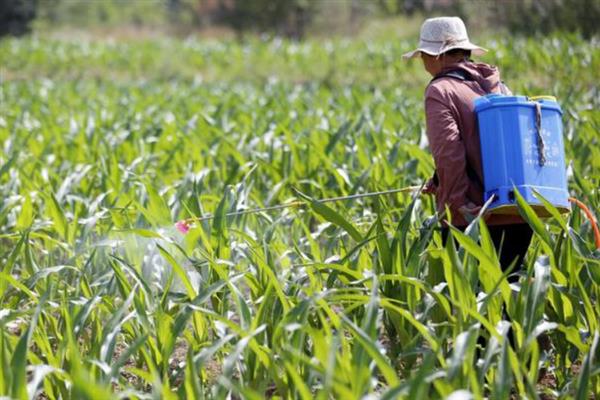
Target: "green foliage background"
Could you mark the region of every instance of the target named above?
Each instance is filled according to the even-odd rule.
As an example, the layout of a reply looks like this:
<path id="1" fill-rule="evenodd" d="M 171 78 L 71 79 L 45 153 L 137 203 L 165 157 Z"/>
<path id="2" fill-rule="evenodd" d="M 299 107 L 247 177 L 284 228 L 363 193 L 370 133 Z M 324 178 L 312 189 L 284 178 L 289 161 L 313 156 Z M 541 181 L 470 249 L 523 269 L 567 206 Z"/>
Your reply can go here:
<path id="1" fill-rule="evenodd" d="M 536 231 L 518 291 L 511 289 L 499 269 L 485 226 L 475 223 L 467 234 L 453 232 L 460 246 L 441 247 L 439 233 L 424 221 L 434 212 L 431 199 L 399 195 L 325 206 L 309 201 L 306 208 L 235 218 L 223 217 L 226 211 L 283 203 L 297 197 L 294 188 L 315 199 L 419 184 L 432 173 L 432 161 L 424 143 L 422 96 L 428 79 L 418 61 L 408 64 L 399 58 L 415 41 L 346 39 L 294 41 L 250 38 L 244 42 L 166 39 L 131 41 L 31 38 L 0 41 L 2 60 L 0 144 L 0 395 L 26 399 L 43 391 L 48 398 L 106 398 L 114 392 L 121 398 L 222 398 L 230 393 L 243 398 L 361 398 L 369 394 L 386 398 L 443 398 L 454 395 L 504 399 L 511 395 L 586 399 L 600 394 L 598 352 L 599 328 L 600 254 L 594 249 L 590 226 L 578 211 L 540 221 L 524 203 L 519 207 Z M 484 60 L 498 64 L 506 81 L 516 94 L 557 96 L 563 109 L 571 193 L 597 212 L 600 207 L 599 86 L 600 56 L 598 39 L 584 40 L 577 36 L 559 35 L 541 39 L 488 38 L 481 43 L 492 51 Z M 198 224 L 184 237 L 172 227 L 180 218 L 215 213 L 215 221 Z M 477 365 L 475 346 L 479 334 L 490 337 Z M 548 352 L 538 346 L 537 336 L 547 332 L 553 343 Z M 511 317 L 515 346 L 508 345 L 506 316 Z"/>
<path id="2" fill-rule="evenodd" d="M 338 1 L 316 0 L 116 0 L 3 0 L 0 4 L 0 21 L 8 16 L 24 30 L 32 17 L 36 17 L 33 26 L 35 31 L 50 31 L 67 27 L 82 29 L 140 28 L 164 30 L 185 34 L 202 29 L 226 26 L 235 30 L 240 34 L 246 32 L 264 32 L 297 38 L 316 33 L 323 34 L 356 34 L 364 24 L 374 21 L 379 24 L 384 20 L 400 16 L 409 17 L 407 21 L 399 21 L 410 28 L 412 20 L 421 20 L 416 16 L 455 15 L 462 17 L 470 28 L 484 32 L 497 31 L 505 34 L 546 35 L 555 32 L 581 33 L 587 39 L 599 34 L 600 4 L 597 0 L 402 0 L 344 0 Z"/>

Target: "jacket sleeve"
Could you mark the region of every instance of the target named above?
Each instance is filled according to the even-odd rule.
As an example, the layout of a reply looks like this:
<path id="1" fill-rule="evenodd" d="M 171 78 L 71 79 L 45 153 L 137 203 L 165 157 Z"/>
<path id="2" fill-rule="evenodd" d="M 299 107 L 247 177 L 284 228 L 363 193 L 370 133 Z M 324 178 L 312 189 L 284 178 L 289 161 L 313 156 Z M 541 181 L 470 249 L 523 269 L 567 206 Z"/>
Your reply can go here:
<path id="1" fill-rule="evenodd" d="M 458 128 L 456 111 L 450 105 L 450 100 L 443 95 L 437 88 L 430 86 L 426 92 L 425 100 L 426 122 L 427 127 L 426 131 L 430 147 L 434 160 L 439 182 L 436 192 L 438 199 L 438 204 L 448 205 L 453 214 L 458 213 L 459 208 L 468 203 L 467 193 L 470 183 L 466 170 L 467 164 L 464 144 Z"/>

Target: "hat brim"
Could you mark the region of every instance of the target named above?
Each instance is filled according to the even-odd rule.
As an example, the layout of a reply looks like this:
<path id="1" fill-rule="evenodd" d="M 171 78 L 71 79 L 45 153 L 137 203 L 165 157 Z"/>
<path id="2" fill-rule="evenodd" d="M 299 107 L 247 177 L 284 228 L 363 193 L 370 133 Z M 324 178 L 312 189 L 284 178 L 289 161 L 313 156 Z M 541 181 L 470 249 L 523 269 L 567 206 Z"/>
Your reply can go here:
<path id="1" fill-rule="evenodd" d="M 484 54 L 488 52 L 488 50 L 484 48 L 471 43 L 461 44 L 462 45 L 449 46 L 440 50 L 432 48 L 424 47 L 420 47 L 410 52 L 403 54 L 402 58 L 406 59 L 410 59 L 420 55 L 422 52 L 431 56 L 437 56 L 448 51 L 456 49 L 470 50 L 473 55 L 479 56 Z"/>

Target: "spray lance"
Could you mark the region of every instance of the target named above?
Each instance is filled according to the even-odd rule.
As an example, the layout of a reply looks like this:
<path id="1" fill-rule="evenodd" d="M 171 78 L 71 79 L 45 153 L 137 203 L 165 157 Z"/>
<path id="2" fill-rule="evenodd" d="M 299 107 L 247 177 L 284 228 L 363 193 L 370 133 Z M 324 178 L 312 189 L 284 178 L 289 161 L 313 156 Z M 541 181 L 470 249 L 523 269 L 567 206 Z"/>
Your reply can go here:
<path id="1" fill-rule="evenodd" d="M 392 194 L 406 192 L 414 192 L 420 190 L 422 186 L 410 186 L 402 188 L 382 191 L 357 194 L 346 196 L 335 197 L 316 200 L 319 203 L 326 203 L 344 201 Z M 256 208 L 232 212 L 224 214 L 226 217 L 252 214 L 264 212 L 270 212 L 288 208 L 303 207 L 307 205 L 307 201 L 292 201 L 294 202 L 285 203 L 273 206 L 261 208 Z M 209 220 L 214 219 L 215 215 L 205 215 L 207 216 L 193 217 L 178 221 L 175 225 L 178 231 L 184 234 L 188 232 L 192 224 Z M 306 200 L 311 201 L 309 197 L 294 189 L 298 195 Z"/>
<path id="2" fill-rule="evenodd" d="M 259 208 L 255 208 L 226 213 L 225 217 L 239 216 L 267 212 L 271 212 L 289 208 L 304 207 L 308 204 L 307 201 L 315 201 L 322 204 L 325 203 L 345 201 L 363 198 L 374 197 L 399 193 L 410 192 L 417 192 L 420 194 L 424 186 L 409 186 L 402 188 L 373 192 L 328 198 L 317 200 L 313 200 L 295 189 L 296 193 L 306 200 L 300 201 L 295 201 L 267 207 Z M 595 240 L 595 247 L 600 250 L 600 232 L 595 217 L 586 205 L 573 197 L 569 197 L 569 201 L 579 207 L 584 213 L 591 224 Z M 215 215 L 206 215 L 204 216 L 187 218 L 179 221 L 175 224 L 176 229 L 183 234 L 187 234 L 193 224 L 214 219 Z"/>

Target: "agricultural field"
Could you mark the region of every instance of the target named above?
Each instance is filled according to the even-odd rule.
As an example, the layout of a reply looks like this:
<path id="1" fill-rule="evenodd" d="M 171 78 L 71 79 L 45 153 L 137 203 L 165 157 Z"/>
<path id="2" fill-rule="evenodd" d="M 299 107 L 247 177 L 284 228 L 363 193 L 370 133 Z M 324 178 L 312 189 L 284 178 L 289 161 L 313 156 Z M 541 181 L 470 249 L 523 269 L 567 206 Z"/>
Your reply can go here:
<path id="1" fill-rule="evenodd" d="M 418 60 L 407 64 L 400 57 L 414 41 L 343 39 L 310 39 L 301 43 L 257 37 L 243 42 L 160 38 L 116 40 L 35 38 L 1 40 L 0 149 L 0 397 L 15 399 L 196 399 L 208 398 L 361 399 L 600 398 L 600 251 L 595 248 L 591 225 L 579 209 L 562 216 L 548 205 L 552 217 L 540 221 L 525 203 L 519 208 L 536 232 L 519 283 L 510 285 L 500 269 L 485 225 L 476 219 L 466 234 L 454 230 L 455 241 L 443 248 L 431 197 L 406 193 L 320 204 L 319 199 L 419 185 L 434 172 L 424 133 L 423 93 L 428 80 Z M 556 96 L 563 110 L 570 193 L 598 215 L 600 204 L 600 42 L 567 35 L 541 39 L 491 38 L 481 43 L 492 51 L 482 59 L 500 66 L 505 82 L 516 94 Z M 301 200 L 301 206 L 228 218 L 225 213 Z M 177 220 L 213 214 L 216 218 L 192 224 L 186 235 L 174 227 Z M 480 350 L 476 348 L 479 336 L 487 338 Z"/>

